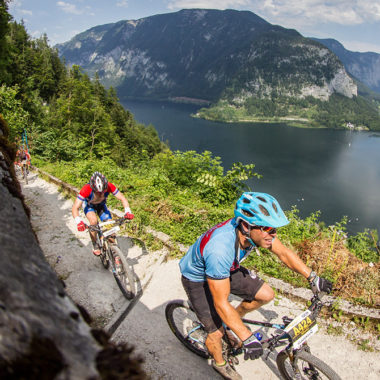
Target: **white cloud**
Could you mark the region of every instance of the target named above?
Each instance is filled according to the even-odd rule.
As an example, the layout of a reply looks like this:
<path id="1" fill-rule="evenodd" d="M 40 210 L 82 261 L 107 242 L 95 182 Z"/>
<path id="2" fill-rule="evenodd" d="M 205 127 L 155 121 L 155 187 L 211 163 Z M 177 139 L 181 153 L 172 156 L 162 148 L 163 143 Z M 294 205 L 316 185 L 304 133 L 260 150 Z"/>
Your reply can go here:
<path id="1" fill-rule="evenodd" d="M 380 0 L 335 0 L 331 1 L 323 0 L 170 0 L 168 4 L 168 9 L 197 8 L 220 9 L 232 8 L 249 10 L 258 14 L 270 22 L 294 28 L 319 24 L 324 23 L 333 23 L 343 25 L 359 25 L 367 22 L 380 21 Z"/>
<path id="2" fill-rule="evenodd" d="M 34 30 L 36 31 L 31 32 L 31 36 L 34 38 L 38 38 L 44 33 L 38 30 Z"/>
<path id="3" fill-rule="evenodd" d="M 59 7 L 66 13 L 68 13 L 78 15 L 83 14 L 83 10 L 81 10 L 77 9 L 75 4 L 73 4 L 67 3 L 63 1 L 59 1 L 56 3 L 58 7 Z"/>
<path id="4" fill-rule="evenodd" d="M 128 1 L 126 0 L 121 0 L 122 1 L 119 1 L 115 4 L 119 7 L 128 7 Z"/>
<path id="5" fill-rule="evenodd" d="M 21 15 L 25 15 L 32 16 L 33 14 L 33 12 L 29 10 L 25 9 L 21 9 L 23 5 L 21 0 L 14 0 L 9 3 L 9 10 L 11 13 L 16 12 Z M 24 20 L 25 22 L 25 19 Z"/>
<path id="6" fill-rule="evenodd" d="M 33 14 L 33 12 L 28 10 L 20 10 L 20 13 L 26 15 L 32 16 Z"/>
<path id="7" fill-rule="evenodd" d="M 380 21 L 380 0 L 336 0 L 332 1 L 318 0 L 263 0 L 253 0 L 250 9 L 259 13 L 270 22 L 284 25 L 292 25 L 295 27 L 325 23 L 333 23 L 343 25 L 357 25 L 373 21 Z"/>
<path id="8" fill-rule="evenodd" d="M 247 6 L 252 2 L 249 0 L 174 0 L 169 2 L 168 7 L 169 10 L 188 8 L 195 8 L 216 9 L 239 8 Z"/>
<path id="9" fill-rule="evenodd" d="M 19 0 L 14 0 L 10 2 L 9 5 L 9 9 L 11 10 L 16 8 L 20 8 L 22 6 L 22 2 Z"/>

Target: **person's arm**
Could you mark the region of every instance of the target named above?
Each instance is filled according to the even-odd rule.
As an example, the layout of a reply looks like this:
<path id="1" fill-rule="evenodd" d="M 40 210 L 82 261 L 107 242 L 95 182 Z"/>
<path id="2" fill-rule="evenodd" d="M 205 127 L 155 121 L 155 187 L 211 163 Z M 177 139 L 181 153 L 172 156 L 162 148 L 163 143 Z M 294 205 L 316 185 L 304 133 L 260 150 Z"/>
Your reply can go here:
<path id="1" fill-rule="evenodd" d="M 82 219 L 79 215 L 79 210 L 82 205 L 83 201 L 79 200 L 81 199 L 76 198 L 72 207 L 72 215 L 76 222 L 78 231 L 82 232 L 85 231 L 86 227 Z"/>
<path id="2" fill-rule="evenodd" d="M 82 202 L 83 203 L 80 199 L 76 198 L 72 207 L 72 215 L 74 219 L 77 217 L 79 217 L 79 210 L 82 206 Z"/>
<path id="3" fill-rule="evenodd" d="M 239 315 L 234 307 L 230 303 L 228 300 L 228 297 L 230 293 L 230 278 L 214 280 L 216 279 L 207 278 L 208 283 L 211 293 L 213 297 L 214 305 L 218 314 L 226 325 L 243 341 L 252 335 L 252 333 L 243 323 Z"/>
<path id="4" fill-rule="evenodd" d="M 115 196 L 118 200 L 120 200 L 125 210 L 126 208 L 130 209 L 129 203 L 125 196 L 124 196 L 119 190 Z"/>
<path id="5" fill-rule="evenodd" d="M 306 266 L 303 262 L 298 256 L 297 254 L 290 249 L 284 246 L 278 238 L 275 238 L 272 244 L 271 251 L 287 266 L 294 271 L 300 274 L 306 278 L 307 280 L 311 273 L 311 269 Z"/>
<path id="6" fill-rule="evenodd" d="M 124 214 L 125 212 L 124 218 L 127 219 L 132 219 L 134 218 L 134 214 L 131 211 L 128 200 L 126 198 L 119 190 L 114 196 L 119 200 L 122 202 L 124 209 Z"/>

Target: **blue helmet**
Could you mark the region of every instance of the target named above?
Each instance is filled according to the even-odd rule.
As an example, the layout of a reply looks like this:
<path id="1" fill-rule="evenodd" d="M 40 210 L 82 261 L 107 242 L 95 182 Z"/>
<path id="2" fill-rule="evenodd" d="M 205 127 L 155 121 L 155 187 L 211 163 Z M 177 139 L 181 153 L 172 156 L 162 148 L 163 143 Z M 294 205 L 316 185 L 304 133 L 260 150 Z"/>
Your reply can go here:
<path id="1" fill-rule="evenodd" d="M 277 200 L 269 194 L 258 192 L 244 192 L 236 204 L 234 212 L 237 222 L 242 219 L 250 225 L 266 226 L 276 228 L 287 225 L 289 222 Z"/>

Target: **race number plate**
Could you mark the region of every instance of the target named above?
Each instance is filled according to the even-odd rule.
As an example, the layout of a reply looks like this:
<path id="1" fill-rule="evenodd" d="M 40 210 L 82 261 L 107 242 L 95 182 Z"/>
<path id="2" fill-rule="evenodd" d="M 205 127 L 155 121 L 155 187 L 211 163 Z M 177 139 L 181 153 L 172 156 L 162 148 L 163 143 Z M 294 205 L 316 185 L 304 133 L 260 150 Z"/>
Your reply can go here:
<path id="1" fill-rule="evenodd" d="M 115 233 L 120 230 L 120 227 L 118 226 L 116 226 L 108 230 L 103 232 L 103 236 L 106 237 Z"/>
<path id="2" fill-rule="evenodd" d="M 312 316 L 311 318 L 311 311 L 307 310 L 301 314 L 297 317 L 284 329 L 291 337 L 293 341 L 293 347 L 297 349 L 308 339 L 318 331 L 318 327 L 317 322 Z"/>

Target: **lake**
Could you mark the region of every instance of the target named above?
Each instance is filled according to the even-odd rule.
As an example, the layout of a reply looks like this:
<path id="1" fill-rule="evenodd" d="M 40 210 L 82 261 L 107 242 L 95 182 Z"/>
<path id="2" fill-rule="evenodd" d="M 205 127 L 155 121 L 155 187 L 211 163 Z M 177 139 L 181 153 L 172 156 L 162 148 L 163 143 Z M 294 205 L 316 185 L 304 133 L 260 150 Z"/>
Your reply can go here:
<path id="1" fill-rule="evenodd" d="M 128 100 L 123 102 L 124 107 L 133 113 L 137 121 L 147 125 L 152 124 L 156 129 L 161 139 L 167 142 L 172 150 L 194 150 L 200 153 L 207 150 L 220 157 L 225 168 L 229 169 L 233 162 L 254 163 L 256 172 L 264 176 L 261 180 L 254 179 L 248 182 L 252 191 L 266 192 L 275 196 L 285 210 L 296 204 L 302 218 L 317 210 L 322 212 L 321 219 L 329 225 L 341 220 L 344 215 L 349 217 L 348 232 L 355 233 L 368 228 L 380 230 L 380 133 L 321 129 L 294 128 L 281 124 L 264 124 L 242 123 L 234 124 L 214 122 L 193 118 L 189 115 L 196 111 L 199 106 L 161 102 L 135 101 Z"/>

